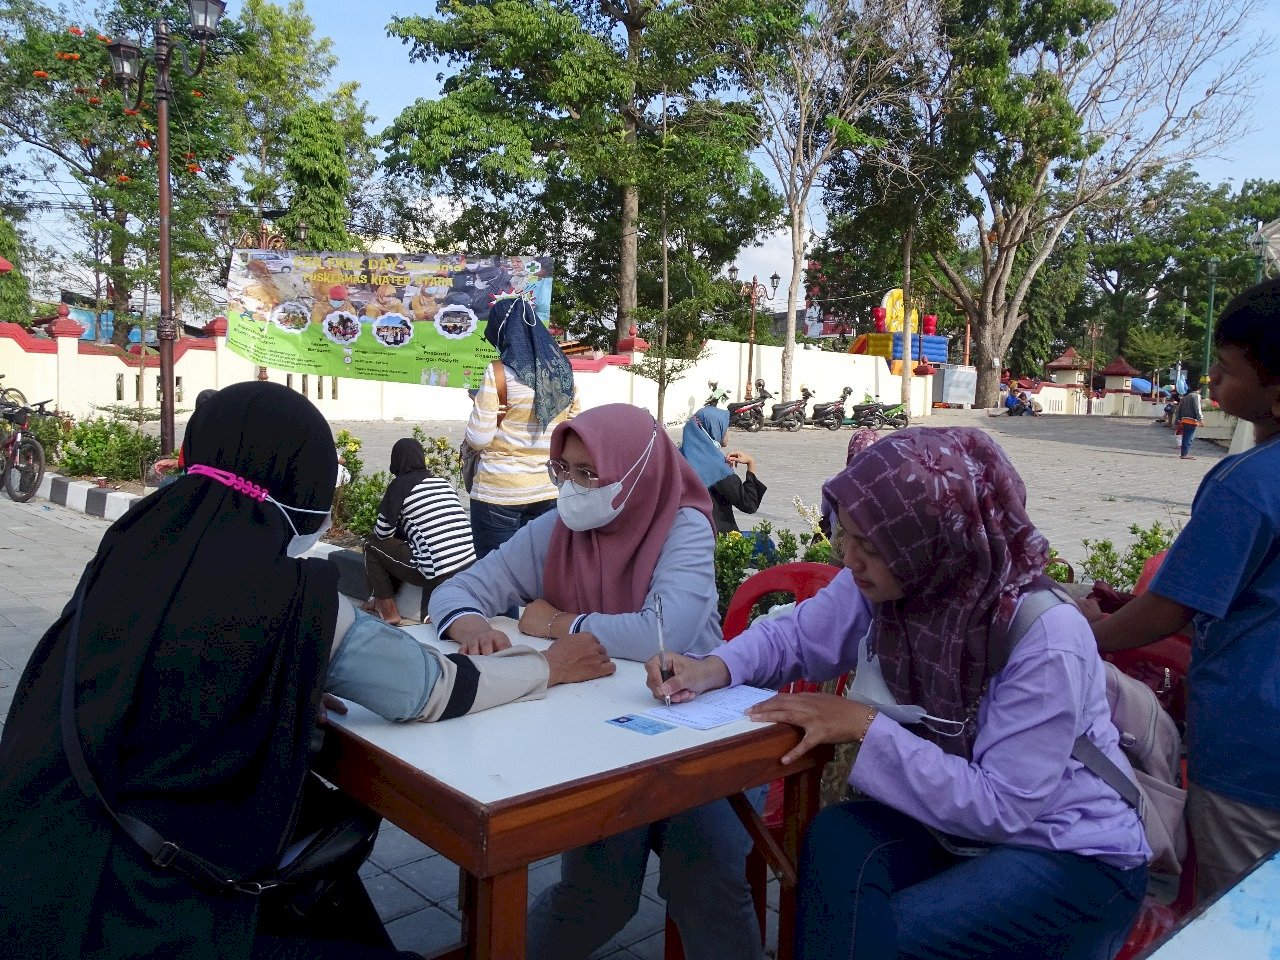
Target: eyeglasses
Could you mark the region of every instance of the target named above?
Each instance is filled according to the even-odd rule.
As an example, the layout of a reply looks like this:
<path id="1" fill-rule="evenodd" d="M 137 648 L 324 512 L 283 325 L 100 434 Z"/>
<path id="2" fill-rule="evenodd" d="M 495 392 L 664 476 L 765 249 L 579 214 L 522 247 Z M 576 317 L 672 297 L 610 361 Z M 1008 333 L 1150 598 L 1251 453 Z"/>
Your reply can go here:
<path id="1" fill-rule="evenodd" d="M 558 488 L 568 481 L 581 490 L 588 490 L 598 488 L 601 482 L 599 476 L 593 471 L 579 467 L 571 467 L 565 460 L 548 460 L 546 466 L 552 483 Z"/>

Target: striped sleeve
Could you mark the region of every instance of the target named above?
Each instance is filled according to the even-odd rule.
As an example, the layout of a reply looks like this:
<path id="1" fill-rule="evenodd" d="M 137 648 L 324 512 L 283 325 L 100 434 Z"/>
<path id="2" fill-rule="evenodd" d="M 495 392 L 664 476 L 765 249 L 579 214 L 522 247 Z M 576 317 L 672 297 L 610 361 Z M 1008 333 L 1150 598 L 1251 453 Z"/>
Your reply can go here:
<path id="1" fill-rule="evenodd" d="M 472 562 L 475 557 L 469 519 L 454 488 L 445 479 L 428 477 L 419 482 L 404 500 L 401 517 L 417 567 L 429 579 L 453 572 Z"/>
<path id="2" fill-rule="evenodd" d="M 491 445 L 497 430 L 497 415 L 499 408 L 499 398 L 494 373 L 494 368 L 492 363 L 486 367 L 481 386 L 475 397 L 473 410 L 470 416 L 465 435 L 466 442 L 479 451 Z"/>

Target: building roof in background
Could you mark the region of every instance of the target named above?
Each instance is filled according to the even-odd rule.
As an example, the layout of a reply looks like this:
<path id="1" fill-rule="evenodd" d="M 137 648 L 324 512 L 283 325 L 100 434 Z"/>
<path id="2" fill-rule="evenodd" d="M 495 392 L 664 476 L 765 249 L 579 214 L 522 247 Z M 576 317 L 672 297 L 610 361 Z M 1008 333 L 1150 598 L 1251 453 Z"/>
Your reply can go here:
<path id="1" fill-rule="evenodd" d="M 1131 377 L 1138 376 L 1142 373 L 1130 365 L 1123 356 L 1117 355 L 1107 366 L 1100 371 L 1100 374 L 1104 376 L 1114 376 Z"/>
<path id="2" fill-rule="evenodd" d="M 1073 347 L 1068 347 L 1064 353 L 1054 360 L 1046 364 L 1046 370 L 1073 370 L 1084 369 L 1087 365 L 1083 358 L 1080 357 Z"/>

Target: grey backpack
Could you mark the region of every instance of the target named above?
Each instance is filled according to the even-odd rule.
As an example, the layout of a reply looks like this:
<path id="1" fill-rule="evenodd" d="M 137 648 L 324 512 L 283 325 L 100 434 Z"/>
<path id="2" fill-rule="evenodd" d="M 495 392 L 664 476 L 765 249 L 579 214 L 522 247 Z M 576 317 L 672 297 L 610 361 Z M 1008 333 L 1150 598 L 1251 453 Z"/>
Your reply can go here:
<path id="1" fill-rule="evenodd" d="M 1175 722 L 1161 706 L 1151 688 L 1105 661 L 1107 697 L 1113 723 L 1119 732 L 1121 748 L 1135 771 L 1133 780 L 1084 735 L 1076 739 L 1070 755 L 1103 780 L 1138 812 L 1152 853 L 1151 867 L 1163 873 L 1178 874 L 1186 854 L 1187 844 L 1184 811 L 1187 794 L 1181 783 L 1181 740 Z M 1061 602 L 1073 603 L 1070 596 L 1056 589 L 1043 589 L 1026 594 L 1006 633 L 1007 654 L 1002 659 L 1001 667 L 1032 625 L 1047 611 Z"/>

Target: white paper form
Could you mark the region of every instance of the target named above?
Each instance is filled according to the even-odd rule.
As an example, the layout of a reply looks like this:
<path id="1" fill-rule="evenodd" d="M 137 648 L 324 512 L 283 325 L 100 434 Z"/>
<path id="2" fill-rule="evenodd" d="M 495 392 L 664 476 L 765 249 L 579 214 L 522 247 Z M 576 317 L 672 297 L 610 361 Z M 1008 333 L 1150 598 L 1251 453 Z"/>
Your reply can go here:
<path id="1" fill-rule="evenodd" d="M 700 730 L 710 729 L 744 719 L 745 710 L 774 696 L 776 691 L 745 685 L 718 689 L 699 695 L 692 700 L 684 703 L 656 707 L 646 711 L 646 715 L 674 724 Z"/>

